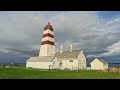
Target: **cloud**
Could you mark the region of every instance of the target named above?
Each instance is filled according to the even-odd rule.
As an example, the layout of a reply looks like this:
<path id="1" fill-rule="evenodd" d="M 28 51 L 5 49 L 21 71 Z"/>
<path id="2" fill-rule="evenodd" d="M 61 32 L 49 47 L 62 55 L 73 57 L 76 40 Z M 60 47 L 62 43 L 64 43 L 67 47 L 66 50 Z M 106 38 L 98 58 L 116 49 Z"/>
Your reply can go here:
<path id="1" fill-rule="evenodd" d="M 107 56 L 115 55 L 119 55 L 120 53 L 120 41 L 116 42 L 118 43 L 113 44 L 113 45 L 108 47 L 107 50 L 108 48 L 108 52 L 104 53 L 101 54 Z"/>
<path id="2" fill-rule="evenodd" d="M 119 36 L 120 32 L 118 30 L 120 20 L 117 18 L 112 19 L 108 20 L 103 20 L 100 18 L 99 18 L 97 13 L 89 12 L 65 12 L 57 15 L 51 20 L 56 20 L 57 21 L 52 23 L 57 25 L 53 25 L 55 26 L 55 28 L 57 39 L 59 42 L 60 44 L 61 42 L 65 45 L 63 46 L 68 46 L 64 48 L 66 48 L 71 44 L 73 44 L 73 47 L 76 49 L 83 49 L 88 55 L 95 56 L 101 55 L 101 53 L 104 53 L 108 51 L 108 47 L 119 41 Z"/>
<path id="3" fill-rule="evenodd" d="M 119 28 L 120 23 L 119 14 L 117 17 L 111 18 L 101 18 L 99 17 L 99 13 L 103 13 L 101 12 L 81 11 L 47 11 L 20 11 L 1 11 L 0 18 L 0 53 L 16 55 L 23 57 L 38 56 L 43 30 L 46 24 L 50 21 L 54 29 L 55 37 L 56 50 L 58 51 L 59 49 L 59 45 L 63 45 L 64 50 L 69 50 L 69 45 L 71 44 L 73 45 L 73 49 L 82 49 L 88 57 L 94 57 L 98 56 L 101 57 L 108 56 L 109 52 L 109 55 L 120 54 L 120 52 L 115 51 L 120 49 L 118 48 L 120 48 L 118 44 L 120 40 L 119 37 L 120 33 Z"/>

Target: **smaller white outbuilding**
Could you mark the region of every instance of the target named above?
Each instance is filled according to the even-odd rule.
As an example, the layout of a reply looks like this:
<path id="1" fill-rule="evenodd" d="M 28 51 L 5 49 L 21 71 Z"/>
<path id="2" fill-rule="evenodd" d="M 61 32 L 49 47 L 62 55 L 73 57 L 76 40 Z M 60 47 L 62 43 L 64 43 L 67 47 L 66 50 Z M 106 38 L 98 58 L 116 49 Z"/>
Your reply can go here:
<path id="1" fill-rule="evenodd" d="M 42 56 L 38 57 L 31 57 L 27 60 L 26 64 L 27 62 L 26 67 L 31 68 L 45 69 L 59 69 L 59 65 L 60 61 L 56 58 L 58 57 L 52 56 Z"/>
<path id="2" fill-rule="evenodd" d="M 108 69 L 108 65 L 110 65 L 102 59 L 95 58 L 90 64 L 91 65 L 91 69 L 94 70 L 103 70 Z"/>

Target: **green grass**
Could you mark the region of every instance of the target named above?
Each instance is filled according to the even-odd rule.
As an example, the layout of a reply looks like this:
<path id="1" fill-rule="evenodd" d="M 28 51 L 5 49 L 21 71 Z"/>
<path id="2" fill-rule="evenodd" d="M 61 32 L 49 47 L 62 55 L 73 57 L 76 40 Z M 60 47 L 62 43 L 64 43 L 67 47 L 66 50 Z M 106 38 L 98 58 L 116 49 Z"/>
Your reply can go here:
<path id="1" fill-rule="evenodd" d="M 0 79 L 120 79 L 120 73 L 107 72 L 99 71 L 86 70 L 82 71 L 70 71 L 54 70 L 50 70 L 52 71 L 47 70 L 31 69 L 30 69 L 23 67 L 0 67 Z"/>

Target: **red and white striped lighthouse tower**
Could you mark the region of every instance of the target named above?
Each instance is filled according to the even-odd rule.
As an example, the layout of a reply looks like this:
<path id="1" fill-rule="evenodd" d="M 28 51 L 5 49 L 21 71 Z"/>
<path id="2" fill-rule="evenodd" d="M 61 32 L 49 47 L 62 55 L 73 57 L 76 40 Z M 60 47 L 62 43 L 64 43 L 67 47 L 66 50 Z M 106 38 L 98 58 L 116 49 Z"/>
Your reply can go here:
<path id="1" fill-rule="evenodd" d="M 55 45 L 54 40 L 54 35 L 53 28 L 50 24 L 50 23 L 49 21 L 48 25 L 45 26 L 43 33 L 42 39 L 41 46 L 39 54 L 39 56 L 53 56 L 55 53 L 55 47 L 54 43 Z"/>

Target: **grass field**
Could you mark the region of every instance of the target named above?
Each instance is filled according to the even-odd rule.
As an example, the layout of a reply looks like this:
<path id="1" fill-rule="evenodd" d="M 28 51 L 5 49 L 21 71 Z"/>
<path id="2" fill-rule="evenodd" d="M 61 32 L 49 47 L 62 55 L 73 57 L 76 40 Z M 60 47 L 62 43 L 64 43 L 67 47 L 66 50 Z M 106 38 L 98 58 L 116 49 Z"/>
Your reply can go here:
<path id="1" fill-rule="evenodd" d="M 0 67 L 0 79 L 120 79 L 120 73 L 107 72 L 99 71 L 85 70 L 87 71 L 83 70 L 85 71 L 70 71 L 54 70 L 50 70 L 52 71 L 47 70 L 31 69 L 26 68 L 22 67 Z"/>

